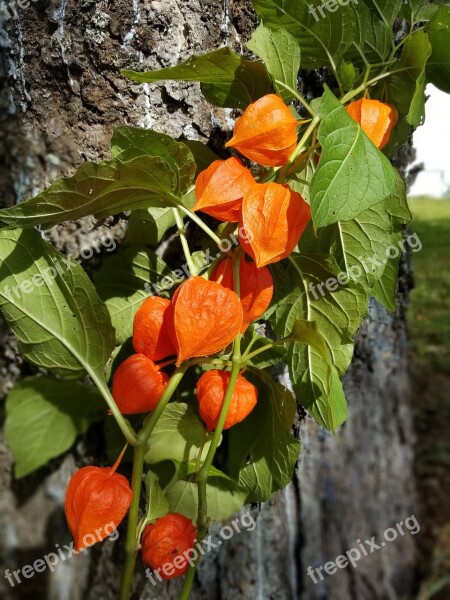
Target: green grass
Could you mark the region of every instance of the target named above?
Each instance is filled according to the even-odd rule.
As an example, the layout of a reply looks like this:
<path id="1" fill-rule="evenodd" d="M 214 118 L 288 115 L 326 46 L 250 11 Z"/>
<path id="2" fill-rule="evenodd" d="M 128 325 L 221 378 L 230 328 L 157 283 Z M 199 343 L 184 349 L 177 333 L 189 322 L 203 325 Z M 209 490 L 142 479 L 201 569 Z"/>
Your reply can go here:
<path id="1" fill-rule="evenodd" d="M 427 364 L 434 370 L 450 373 L 450 200 L 433 200 L 424 198 L 410 199 L 410 205 L 413 215 L 411 230 L 417 234 L 422 243 L 422 249 L 411 254 L 416 288 L 412 291 L 408 317 L 411 336 L 411 349 L 419 364 Z"/>

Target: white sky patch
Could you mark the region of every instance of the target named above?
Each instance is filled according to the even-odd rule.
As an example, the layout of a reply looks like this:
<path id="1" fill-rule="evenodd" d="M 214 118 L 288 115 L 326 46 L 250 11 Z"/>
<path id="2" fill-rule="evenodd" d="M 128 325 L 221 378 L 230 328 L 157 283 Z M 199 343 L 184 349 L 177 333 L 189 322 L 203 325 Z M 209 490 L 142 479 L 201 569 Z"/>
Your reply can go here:
<path id="1" fill-rule="evenodd" d="M 432 85 L 428 85 L 426 91 L 430 97 L 426 103 L 425 123 L 416 130 L 413 140 L 417 153 L 416 163 L 424 163 L 426 169 L 419 174 L 410 192 L 410 196 L 426 195 L 440 197 L 450 188 L 450 95 L 443 92 Z"/>

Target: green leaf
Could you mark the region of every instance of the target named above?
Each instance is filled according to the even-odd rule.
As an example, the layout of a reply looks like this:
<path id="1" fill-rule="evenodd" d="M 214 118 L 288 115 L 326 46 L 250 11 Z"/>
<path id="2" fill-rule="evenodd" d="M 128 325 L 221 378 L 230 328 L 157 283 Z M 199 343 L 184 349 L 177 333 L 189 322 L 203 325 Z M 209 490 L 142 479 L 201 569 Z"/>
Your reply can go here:
<path id="1" fill-rule="evenodd" d="M 391 312 L 395 312 L 396 308 L 396 292 L 398 277 L 399 265 L 401 254 L 396 258 L 392 259 L 388 259 L 385 269 L 382 275 L 372 288 L 371 295 L 388 310 Z"/>
<path id="2" fill-rule="evenodd" d="M 207 146 L 200 141 L 192 140 L 184 140 L 183 142 L 190 150 L 194 157 L 197 168 L 197 173 L 198 173 L 206 169 L 215 161 L 221 158 Z"/>
<path id="3" fill-rule="evenodd" d="M 386 27 L 392 28 L 395 20 L 399 15 L 403 0 L 361 0 L 379 20 L 385 23 Z"/>
<path id="4" fill-rule="evenodd" d="M 174 275 L 167 265 L 149 249 L 144 249 L 129 247 L 116 254 L 105 257 L 100 268 L 95 276 L 95 283 L 99 296 L 104 302 L 110 314 L 112 323 L 116 331 L 116 341 L 120 344 L 132 336 L 134 315 L 145 299 L 154 294 L 168 297 L 168 293 L 175 284 Z"/>
<path id="5" fill-rule="evenodd" d="M 380 202 L 395 191 L 396 173 L 389 161 L 375 146 L 363 132 L 359 125 L 349 116 L 344 108 L 327 87 L 320 103 L 320 115 L 323 119 L 319 129 L 318 136 L 323 148 L 318 168 L 311 181 L 310 192 L 313 223 L 317 229 L 338 221 L 349 221 L 364 211 Z"/>
<path id="6" fill-rule="evenodd" d="M 244 109 L 252 102 L 273 91 L 270 79 L 266 69 L 262 63 L 249 61 L 236 54 L 229 46 L 202 55 L 195 55 L 178 65 L 148 72 L 137 72 L 126 70 L 122 71 L 123 75 L 134 81 L 141 83 L 148 83 L 167 80 L 196 82 L 200 82 L 203 93 L 208 101 L 217 106 Z"/>
<path id="7" fill-rule="evenodd" d="M 428 81 L 432 83 L 441 90 L 450 94 L 450 8 L 446 6 L 440 6 L 429 23 L 429 30 L 428 34 L 432 49 L 432 54 L 427 65 L 427 73 Z"/>
<path id="8" fill-rule="evenodd" d="M 190 405 L 179 402 L 175 402 L 167 406 L 154 429 L 148 441 L 148 449 L 145 455 L 145 463 L 154 464 L 165 460 L 169 460 L 179 463 L 196 460 L 204 439 L 205 441 L 202 454 L 202 461 L 206 456 L 212 439 L 207 433 L 203 424 Z"/>
<path id="9" fill-rule="evenodd" d="M 283 29 L 272 29 L 260 24 L 247 44 L 247 47 L 263 61 L 272 79 L 276 91 L 283 99 L 286 102 L 293 100 L 296 96 L 298 74 L 300 67 L 300 48 L 295 38 Z"/>
<path id="10" fill-rule="evenodd" d="M 19 478 L 27 475 L 44 465 L 51 459 L 65 453 L 73 444 L 78 435 L 85 433 L 91 423 L 102 418 L 105 414 L 103 402 L 98 392 L 92 387 L 78 383 L 62 381 L 47 376 L 26 378 L 19 382 L 7 396 L 6 407 L 5 436 L 15 459 L 15 476 Z"/>
<path id="11" fill-rule="evenodd" d="M 272 270 L 275 286 L 274 298 L 269 319 L 279 339 L 288 337 L 294 328 L 296 321 L 315 321 L 325 344 L 328 358 L 314 346 L 301 343 L 292 343 L 288 345 L 287 363 L 294 391 L 299 402 L 322 424 L 333 432 L 344 421 L 346 413 L 345 399 L 339 379 L 339 375 L 343 375 L 351 361 L 354 345 L 352 337 L 367 312 L 367 296 L 360 285 L 347 286 L 345 278 L 338 279 L 341 275 L 338 266 L 330 260 L 317 256 L 293 255 L 289 262 L 273 265 Z"/>
<path id="12" fill-rule="evenodd" d="M 76 220 L 91 214 L 101 218 L 119 213 L 126 210 L 132 210 L 154 206 L 161 207 L 178 204 L 174 194 L 178 188 L 177 175 L 164 159 L 147 156 L 139 156 L 124 163 L 118 160 L 105 161 L 98 164 L 87 162 L 81 165 L 74 176 L 57 180 L 44 192 L 11 208 L 0 210 L 0 221 L 14 227 L 26 227 L 41 225 L 45 229 L 67 220 Z"/>
<path id="13" fill-rule="evenodd" d="M 104 367 L 114 347 L 114 332 L 107 309 L 98 296 L 93 285 L 81 267 L 74 261 L 59 253 L 34 230 L 4 230 L 0 230 L 0 306 L 7 321 L 19 341 L 19 350 L 25 359 L 39 366 L 76 377 L 83 375 L 86 371 L 92 376 L 103 379 Z"/>
<path id="14" fill-rule="evenodd" d="M 347 91 L 351 90 L 356 79 L 356 71 L 353 63 L 341 60 L 338 66 L 338 72 L 344 91 Z"/>
<path id="15" fill-rule="evenodd" d="M 213 521 L 223 521 L 229 519 L 242 508 L 246 500 L 246 491 L 235 483 L 224 477 L 209 476 L 206 485 L 207 509 L 207 518 Z M 197 520 L 198 504 L 198 487 L 193 477 L 186 479 L 178 480 L 167 488 L 166 495 L 169 505 L 170 512 L 177 512 L 195 521 Z"/>
<path id="16" fill-rule="evenodd" d="M 393 65 L 392 71 L 401 70 L 391 76 L 389 84 L 390 91 L 389 100 L 396 106 L 400 113 L 404 114 L 408 123 L 415 127 L 419 126 L 424 118 L 425 104 L 425 87 L 426 83 L 425 70 L 427 61 L 431 54 L 431 48 L 427 34 L 422 31 L 417 31 L 406 38 L 400 59 Z"/>
<path id="17" fill-rule="evenodd" d="M 386 208 L 390 215 L 396 218 L 401 224 L 407 224 L 411 222 L 412 218 L 408 203 L 406 191 L 406 184 L 398 172 L 397 175 L 396 187 L 393 195 L 386 197 L 385 204 Z"/>
<path id="18" fill-rule="evenodd" d="M 151 523 L 169 513 L 170 508 L 169 503 L 160 486 L 157 475 L 150 471 L 146 475 L 144 481 L 147 494 L 147 500 L 146 523 Z"/>
<path id="19" fill-rule="evenodd" d="M 285 487 L 290 481 L 299 456 L 300 444 L 291 433 L 292 427 L 296 413 L 296 402 L 291 392 L 275 381 L 266 373 L 259 371 L 258 381 L 253 382 L 258 385 L 258 402 L 251 414 L 242 422 L 234 426 L 230 431 L 228 471 L 238 482 L 248 490 L 247 502 L 266 501 L 277 491 Z"/>
<path id="20" fill-rule="evenodd" d="M 152 208 L 145 210 L 140 210 L 132 211 L 128 220 L 127 228 L 124 240 L 124 245 L 129 246 L 151 246 L 156 247 L 163 236 L 169 228 L 175 225 L 175 219 L 173 209 L 169 208 Z"/>
<path id="21" fill-rule="evenodd" d="M 302 69 L 315 69 L 337 64 L 356 38 L 360 38 L 361 34 L 357 29 L 358 22 L 356 18 L 358 8 L 352 0 L 349 5 L 343 6 L 335 2 L 331 10 L 320 0 L 252 0 L 254 8 L 266 26 L 276 29 L 285 29 L 297 40 L 300 46 L 302 59 Z"/>
<path id="22" fill-rule="evenodd" d="M 111 143 L 111 150 L 112 158 L 119 160 L 123 163 L 129 162 L 136 158 L 144 156 L 163 159 L 170 167 L 172 172 L 176 174 L 176 184 L 174 189 L 175 195 L 183 195 L 193 183 L 196 168 L 194 157 L 188 147 L 183 143 L 175 140 L 169 136 L 155 131 L 127 126 L 121 126 L 115 130 Z"/>
<path id="23" fill-rule="evenodd" d="M 248 363 L 250 365 L 260 369 L 264 369 L 284 361 L 287 351 L 285 347 L 281 345 L 276 345 L 269 348 L 252 358 Z M 257 351 L 267 346 L 272 340 L 266 337 L 258 335 L 254 327 L 250 325 L 241 341 L 241 351 L 243 355 L 251 342 L 251 352 Z"/>
<path id="24" fill-rule="evenodd" d="M 368 292 L 383 274 L 387 261 L 386 250 L 394 242 L 392 225 L 390 216 L 385 207 L 385 201 L 363 212 L 352 221 L 342 222 L 335 225 L 334 248 L 335 257 L 343 272 L 348 274 L 350 279 L 358 283 Z"/>

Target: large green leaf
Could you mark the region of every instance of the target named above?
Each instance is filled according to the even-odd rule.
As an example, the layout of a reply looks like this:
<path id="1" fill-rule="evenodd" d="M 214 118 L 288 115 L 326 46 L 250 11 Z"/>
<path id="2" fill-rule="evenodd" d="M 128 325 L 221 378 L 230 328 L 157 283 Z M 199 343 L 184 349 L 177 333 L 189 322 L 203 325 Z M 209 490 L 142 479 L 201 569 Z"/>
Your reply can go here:
<path id="1" fill-rule="evenodd" d="M 399 15 L 403 2 L 403 0 L 359 0 L 368 7 L 373 14 L 388 27 L 392 28 L 395 20 Z"/>
<path id="2" fill-rule="evenodd" d="M 207 517 L 212 521 L 223 521 L 229 519 L 242 508 L 246 500 L 246 490 L 227 478 L 222 476 L 209 476 L 206 485 L 207 509 Z M 169 505 L 170 512 L 177 512 L 195 521 L 198 515 L 198 486 L 193 476 L 184 479 L 178 480 L 167 488 L 166 495 Z"/>
<path id="3" fill-rule="evenodd" d="M 45 464 L 51 459 L 60 455 L 70 448 L 78 435 L 83 434 L 92 422 L 102 418 L 105 412 L 102 400 L 96 389 L 83 384 L 58 380 L 48 376 L 26 378 L 19 382 L 8 395 L 6 405 L 5 437 L 13 453 L 15 464 L 15 474 L 17 478 L 27 475 Z"/>
<path id="4" fill-rule="evenodd" d="M 336 66 L 355 39 L 359 39 L 362 34 L 357 27 L 360 23 L 356 19 L 358 8 L 352 0 L 345 7 L 334 2 L 332 11 L 320 0 L 252 0 L 253 6 L 265 25 L 275 29 L 283 28 L 296 38 L 300 46 L 302 59 L 302 68 L 311 69 L 333 65 Z"/>
<path id="5" fill-rule="evenodd" d="M 0 230 L 0 306 L 7 321 L 19 341 L 19 350 L 25 359 L 39 366 L 79 377 L 86 372 L 102 379 L 104 367 L 114 347 L 114 332 L 107 309 L 98 296 L 93 285 L 81 267 L 73 260 L 59 253 L 34 230 L 4 230 Z"/>
<path id="6" fill-rule="evenodd" d="M 292 478 L 293 472 L 299 456 L 300 444 L 291 433 L 292 427 L 296 413 L 296 402 L 291 392 L 275 381 L 265 372 L 260 372 L 258 380 L 258 402 L 251 414 L 242 422 L 234 426 L 230 431 L 228 471 L 248 492 L 246 502 L 266 501 L 277 491 L 285 487 Z"/>
<path id="7" fill-rule="evenodd" d="M 385 207 L 386 203 L 382 202 L 365 211 L 352 220 L 336 224 L 334 242 L 335 257 L 342 270 L 348 274 L 351 280 L 357 282 L 368 292 L 383 273 L 387 262 L 386 250 L 393 242 L 393 235 L 391 219 Z"/>
<path id="8" fill-rule="evenodd" d="M 170 509 L 169 504 L 159 484 L 158 478 L 156 474 L 150 471 L 145 475 L 145 485 L 147 496 L 146 522 L 150 523 L 168 514 Z"/>
<path id="9" fill-rule="evenodd" d="M 130 247 L 123 250 L 118 254 L 105 257 L 100 268 L 95 277 L 95 283 L 99 296 L 105 303 L 111 317 L 112 323 L 116 331 L 116 337 L 117 343 L 121 344 L 132 335 L 133 319 L 136 312 L 145 299 L 154 294 L 168 297 L 171 285 L 175 285 L 173 274 L 167 265 L 149 249 Z M 166 282 L 167 291 L 164 290 Z"/>
<path id="10" fill-rule="evenodd" d="M 429 24 L 429 38 L 432 48 L 432 54 L 427 65 L 427 72 L 428 80 L 444 92 L 450 93 L 450 8 L 446 6 L 440 6 L 433 16 Z"/>
<path id="11" fill-rule="evenodd" d="M 118 160 L 105 161 L 97 164 L 88 162 L 81 165 L 74 176 L 57 180 L 46 190 L 34 197 L 11 208 L 0 210 L 0 221 L 15 227 L 26 227 L 38 225 L 49 228 L 63 221 L 74 220 L 90 215 L 100 218 L 116 214 L 126 210 L 132 210 L 154 206 L 158 207 L 178 204 L 174 195 L 177 189 L 177 175 L 166 161 L 158 157 L 139 156 L 134 159 L 124 163 Z"/>
<path id="12" fill-rule="evenodd" d="M 310 192 L 313 222 L 316 228 L 340 221 L 349 221 L 395 192 L 396 173 L 389 161 L 375 146 L 364 133 L 361 128 L 349 115 L 331 91 L 327 87 L 320 103 L 320 115 L 323 119 L 318 134 L 323 149 L 318 168 L 311 181 Z"/>
<path id="13" fill-rule="evenodd" d="M 176 183 L 174 191 L 177 196 L 186 193 L 193 182 L 196 168 L 194 157 L 188 147 L 183 143 L 175 140 L 169 136 L 155 131 L 126 126 L 122 126 L 115 130 L 111 144 L 111 150 L 112 158 L 125 162 L 129 162 L 138 157 L 145 156 L 162 158 L 176 175 Z"/>
<path id="14" fill-rule="evenodd" d="M 145 461 L 149 464 L 154 464 L 165 460 L 169 460 L 180 463 L 196 460 L 203 442 L 205 441 L 202 453 L 202 459 L 206 457 L 212 439 L 206 432 L 205 427 L 190 405 L 180 402 L 175 402 L 167 406 L 154 429 L 148 441 L 148 449 L 145 455 Z"/>
<path id="15" fill-rule="evenodd" d="M 190 150 L 194 157 L 197 168 L 197 173 L 207 168 L 215 161 L 221 158 L 212 150 L 207 146 L 201 142 L 196 140 L 184 140 L 183 142 Z"/>
<path id="16" fill-rule="evenodd" d="M 275 293 L 270 316 L 270 320 L 279 338 L 284 338 L 290 335 L 297 321 L 316 321 L 318 331 L 324 340 L 328 358 L 314 346 L 296 342 L 289 344 L 287 362 L 294 391 L 298 400 L 324 426 L 333 432 L 346 418 L 346 404 L 339 378 L 347 369 L 352 357 L 354 344 L 352 337 L 359 326 L 367 310 L 367 295 L 359 284 L 348 286 L 344 277 L 340 281 L 341 274 L 337 265 L 331 261 L 319 256 L 293 255 L 288 263 L 277 263 L 272 269 L 275 285 Z"/>
<path id="17" fill-rule="evenodd" d="M 428 36 L 422 31 L 417 31 L 406 38 L 403 48 L 401 57 L 393 67 L 393 71 L 401 71 L 392 75 L 389 82 L 390 91 L 389 100 L 396 106 L 400 113 L 406 115 L 406 119 L 409 124 L 415 127 L 419 126 L 424 118 L 425 104 L 425 87 L 426 83 L 425 70 L 426 64 L 428 59 L 431 54 L 431 46 L 428 40 Z"/>
<path id="18" fill-rule="evenodd" d="M 122 71 L 123 74 L 134 81 L 141 83 L 148 83 L 166 80 L 201 82 L 202 91 L 208 101 L 217 106 L 243 109 L 252 102 L 273 91 L 270 78 L 263 63 L 245 60 L 228 46 L 203 55 L 195 55 L 178 65 L 148 72 L 138 72 L 127 70 Z"/>
<path id="19" fill-rule="evenodd" d="M 300 67 L 300 49 L 297 41 L 289 32 L 283 29 L 272 29 L 261 24 L 253 34 L 247 46 L 252 52 L 262 59 L 272 79 L 276 92 L 282 97 L 285 102 L 295 99 L 295 92 L 297 89 L 297 78 Z"/>
<path id="20" fill-rule="evenodd" d="M 154 207 L 146 210 L 138 210 L 132 211 L 129 217 L 124 242 L 125 246 L 148 246 L 156 247 L 163 236 L 169 228 L 175 225 L 175 218 L 173 208 L 158 208 Z"/>

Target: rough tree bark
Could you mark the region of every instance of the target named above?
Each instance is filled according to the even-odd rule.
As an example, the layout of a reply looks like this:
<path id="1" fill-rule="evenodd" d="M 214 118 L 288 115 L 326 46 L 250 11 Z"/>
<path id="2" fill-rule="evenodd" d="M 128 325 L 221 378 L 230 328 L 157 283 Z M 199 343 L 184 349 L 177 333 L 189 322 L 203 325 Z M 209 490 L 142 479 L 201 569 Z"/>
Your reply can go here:
<path id="1" fill-rule="evenodd" d="M 182 135 L 218 145 L 230 128 L 230 112 L 206 106 L 196 85 L 133 86 L 120 75 L 119 68 L 155 68 L 174 64 L 194 52 L 201 53 L 227 42 L 241 49 L 256 22 L 249 0 L 39 0 L 3 24 L 1 38 L 3 81 L 1 89 L 1 202 L 8 206 L 44 188 L 57 176 L 70 173 L 85 159 L 96 160 L 105 156 L 113 129 L 122 123 L 151 127 L 177 137 Z M 404 264 L 399 290 L 397 314 L 391 315 L 372 301 L 369 317 L 358 332 L 354 361 L 344 381 L 351 415 L 335 439 L 307 418 L 299 418 L 298 431 L 303 448 L 292 484 L 269 503 L 252 509 L 257 521 L 256 530 L 237 535 L 202 561 L 193 599 L 376 600 L 409 598 L 414 572 L 414 537 L 406 536 L 361 561 L 357 569 L 347 568 L 315 585 L 306 572 L 308 565 L 318 566 L 353 547 L 357 539 L 368 539 L 414 513 L 414 487 L 412 477 L 412 432 L 407 371 L 405 312 L 408 290 L 408 275 Z M 0 512 L 2 555 L 6 566 L 14 570 L 69 542 L 62 507 L 66 481 L 77 465 L 88 463 L 95 440 L 89 440 L 36 474 L 16 483 L 12 477 L 12 457 L 3 442 L 1 446 L 1 497 Z M 12 589 L 0 576 L 1 596 L 5 600 L 35 598 L 65 600 L 115 599 L 123 556 L 119 544 L 106 543 L 61 564 L 55 571 L 37 575 Z M 120 241 L 124 225 L 120 218 L 99 222 L 90 219 L 54 228 L 48 236 L 55 245 L 75 257 L 107 231 Z M 0 396 L 4 396 L 20 377 L 35 371 L 18 357 L 14 338 L 3 325 L 0 335 Z M 177 581 L 152 587 L 139 566 L 135 600 L 175 599 L 181 584 Z M 84 266 L 91 272 L 99 262 L 95 257 Z"/>

